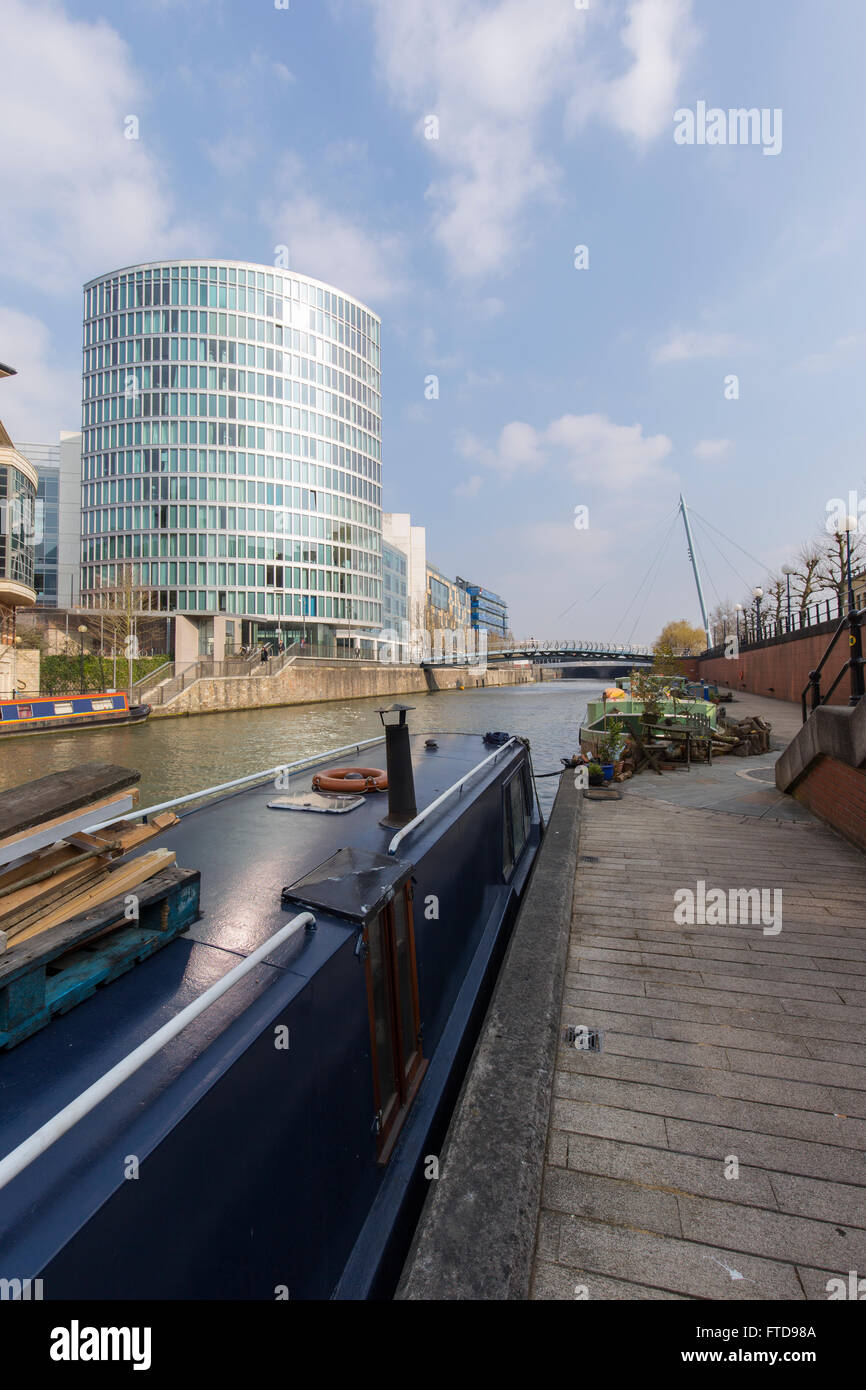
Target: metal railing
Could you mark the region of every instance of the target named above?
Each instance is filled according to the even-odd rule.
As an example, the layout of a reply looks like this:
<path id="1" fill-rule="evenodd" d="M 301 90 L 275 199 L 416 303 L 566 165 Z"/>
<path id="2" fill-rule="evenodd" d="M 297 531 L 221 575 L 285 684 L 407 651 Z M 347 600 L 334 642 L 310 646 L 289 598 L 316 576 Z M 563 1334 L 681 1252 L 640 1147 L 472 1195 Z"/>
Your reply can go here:
<path id="1" fill-rule="evenodd" d="M 817 667 L 809 673 L 809 680 L 802 693 L 801 700 L 803 723 L 807 721 L 810 712 L 807 708 L 807 697 L 811 693 L 811 711 L 827 703 L 847 671 L 851 672 L 851 694 L 849 698 L 849 705 L 856 705 L 864 694 L 864 661 L 862 651 L 862 625 L 866 617 L 866 609 L 849 611 L 839 623 Z M 829 689 L 822 695 L 821 682 L 821 673 L 842 632 L 848 630 L 850 654 L 848 659 L 842 666 Z"/>
<path id="2" fill-rule="evenodd" d="M 241 787 L 268 780 L 276 775 L 294 771 L 339 755 L 352 752 L 359 753 L 364 749 L 384 742 L 384 734 L 348 745 L 315 753 L 292 763 L 284 763 L 216 785 L 141 809 L 135 809 L 124 813 L 125 819 L 145 819 L 151 815 Z M 99 830 L 117 822 L 115 818 L 87 828 L 92 831 Z"/>
<path id="3" fill-rule="evenodd" d="M 317 920 L 311 911 L 299 913 L 142 1043 L 8 1154 L 0 1163 L 0 1190 L 9 1183 L 98 1105 L 106 1099 L 218 999 L 267 958 L 277 946 L 288 940 L 302 929 L 315 928 Z"/>
<path id="4" fill-rule="evenodd" d="M 388 846 L 388 855 L 394 855 L 402 840 L 422 823 L 453 794 L 460 791 L 467 781 L 488 765 L 492 763 L 509 748 L 520 741 L 516 736 L 512 736 L 494 752 L 468 772 L 432 802 L 410 822 L 399 830 Z"/>

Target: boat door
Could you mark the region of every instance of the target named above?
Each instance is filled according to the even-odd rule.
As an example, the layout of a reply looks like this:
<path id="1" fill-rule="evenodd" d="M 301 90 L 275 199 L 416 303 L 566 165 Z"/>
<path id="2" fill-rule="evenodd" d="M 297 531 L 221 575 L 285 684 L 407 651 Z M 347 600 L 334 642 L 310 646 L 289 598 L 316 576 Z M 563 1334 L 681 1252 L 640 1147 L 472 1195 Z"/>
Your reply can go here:
<path id="1" fill-rule="evenodd" d="M 423 1059 L 412 910 L 411 881 L 402 885 L 393 896 L 365 926 L 363 940 L 367 949 L 366 964 L 375 1096 L 377 1112 L 378 1158 L 381 1163 L 386 1162 L 421 1080 L 427 1062 Z"/>

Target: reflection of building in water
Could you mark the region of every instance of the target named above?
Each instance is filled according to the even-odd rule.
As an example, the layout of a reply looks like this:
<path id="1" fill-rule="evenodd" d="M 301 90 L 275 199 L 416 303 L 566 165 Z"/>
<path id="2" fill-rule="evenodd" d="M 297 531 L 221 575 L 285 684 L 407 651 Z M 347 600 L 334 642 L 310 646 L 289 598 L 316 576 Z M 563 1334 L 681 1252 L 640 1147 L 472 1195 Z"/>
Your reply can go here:
<path id="1" fill-rule="evenodd" d="M 17 451 L 0 420 L 0 698 L 8 698 L 14 694 L 17 680 L 17 659 L 16 608 L 33 606 L 36 598 L 34 586 L 34 543 L 35 503 L 38 478 L 33 465 Z M 16 375 L 14 369 L 0 364 L 0 378 Z"/>

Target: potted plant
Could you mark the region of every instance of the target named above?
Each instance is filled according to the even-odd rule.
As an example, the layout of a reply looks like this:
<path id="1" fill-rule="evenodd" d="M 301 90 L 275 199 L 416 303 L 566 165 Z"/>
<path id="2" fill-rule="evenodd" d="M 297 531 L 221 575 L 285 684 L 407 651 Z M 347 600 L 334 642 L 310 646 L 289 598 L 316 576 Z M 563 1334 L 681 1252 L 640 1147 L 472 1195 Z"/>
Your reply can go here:
<path id="1" fill-rule="evenodd" d="M 596 762 L 591 762 L 588 767 L 588 782 L 591 787 L 603 786 L 605 780 L 601 765 Z"/>
<path id="2" fill-rule="evenodd" d="M 616 719 L 611 719 L 606 730 L 605 737 L 597 744 L 596 753 L 601 766 L 605 782 L 609 782 L 613 779 L 616 762 L 620 759 L 624 742 L 624 726 L 623 721 Z"/>

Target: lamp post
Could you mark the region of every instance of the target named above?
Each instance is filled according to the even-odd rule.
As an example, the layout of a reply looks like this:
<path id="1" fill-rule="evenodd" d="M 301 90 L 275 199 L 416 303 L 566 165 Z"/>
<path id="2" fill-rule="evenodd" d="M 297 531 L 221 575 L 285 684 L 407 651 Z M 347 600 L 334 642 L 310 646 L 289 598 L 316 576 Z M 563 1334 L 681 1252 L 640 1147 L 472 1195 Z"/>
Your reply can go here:
<path id="1" fill-rule="evenodd" d="M 80 684 L 80 688 L 82 695 L 85 690 L 84 655 L 84 636 L 88 630 L 85 624 L 78 625 L 79 641 Z"/>
<path id="2" fill-rule="evenodd" d="M 740 640 L 740 615 L 743 610 L 743 606 L 738 603 L 735 606 L 737 637 L 738 645 Z"/>
<path id="3" fill-rule="evenodd" d="M 850 705 L 857 705 L 864 694 L 864 679 L 861 628 L 854 601 L 851 559 L 851 533 L 858 531 L 858 518 L 848 514 L 836 533 L 846 535 L 847 614 L 849 630 L 851 685 Z"/>
<path id="4" fill-rule="evenodd" d="M 762 634 L 761 625 L 761 603 L 764 592 L 762 586 L 756 586 L 753 590 L 756 608 L 756 640 L 760 640 Z"/>
<path id="5" fill-rule="evenodd" d="M 787 607 L 787 631 L 791 632 L 791 608 L 790 581 L 791 575 L 796 573 L 795 569 L 789 565 L 784 565 L 781 572 L 785 575 L 786 581 Z"/>

